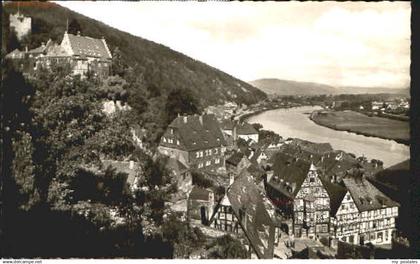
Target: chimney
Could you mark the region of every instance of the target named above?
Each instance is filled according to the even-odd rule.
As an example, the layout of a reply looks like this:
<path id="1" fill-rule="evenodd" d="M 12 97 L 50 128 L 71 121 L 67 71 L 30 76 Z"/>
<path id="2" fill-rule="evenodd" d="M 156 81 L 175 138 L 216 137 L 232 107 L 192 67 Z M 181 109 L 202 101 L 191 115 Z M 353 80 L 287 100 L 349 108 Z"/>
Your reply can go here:
<path id="1" fill-rule="evenodd" d="M 80 31 L 77 31 L 77 36 L 80 36 L 81 35 Z"/>
<path id="2" fill-rule="evenodd" d="M 270 171 L 267 171 L 267 181 L 268 183 L 271 179 L 274 173 L 271 169 Z"/>
<path id="3" fill-rule="evenodd" d="M 129 169 L 133 170 L 134 168 L 134 161 L 130 160 L 129 165 Z"/>
<path id="4" fill-rule="evenodd" d="M 237 126 L 235 122 L 234 124 L 232 134 L 234 143 L 237 139 Z"/>
<path id="5" fill-rule="evenodd" d="M 233 173 L 229 173 L 229 186 L 231 186 L 233 184 L 234 180 L 234 174 Z"/>
<path id="6" fill-rule="evenodd" d="M 28 46 L 25 46 L 25 52 L 28 52 Z"/>
<path id="7" fill-rule="evenodd" d="M 45 42 L 42 42 L 41 45 L 43 47 L 45 47 Z"/>
<path id="8" fill-rule="evenodd" d="M 214 208 L 215 207 L 214 204 L 214 194 L 211 190 L 209 193 L 209 203 L 208 210 L 209 208 L 208 216 L 209 220 L 208 218 L 209 221 L 211 217 L 212 217 Z"/>
<path id="9" fill-rule="evenodd" d="M 187 123 L 187 120 L 188 122 L 187 116 L 183 116 L 183 122 L 186 123 Z"/>
<path id="10" fill-rule="evenodd" d="M 199 121 L 202 126 L 203 124 L 203 117 L 201 114 L 199 117 Z"/>

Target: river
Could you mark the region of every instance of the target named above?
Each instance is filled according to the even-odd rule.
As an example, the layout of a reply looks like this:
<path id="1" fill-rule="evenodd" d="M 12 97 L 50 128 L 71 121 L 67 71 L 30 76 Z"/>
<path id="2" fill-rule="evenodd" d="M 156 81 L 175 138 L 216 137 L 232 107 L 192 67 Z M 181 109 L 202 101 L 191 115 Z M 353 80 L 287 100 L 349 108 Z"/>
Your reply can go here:
<path id="1" fill-rule="evenodd" d="M 355 154 L 357 156 L 365 155 L 369 159 L 378 159 L 383 161 L 384 167 L 388 167 L 410 158 L 410 154 L 409 147 L 391 140 L 387 140 L 374 137 L 368 137 L 344 131 L 338 131 L 318 125 L 309 119 L 309 115 L 312 111 L 322 109 L 320 106 L 305 106 L 295 108 L 271 110 L 249 117 L 246 121 L 250 123 L 260 123 L 267 130 L 271 130 L 278 134 L 284 138 L 298 138 L 319 143 L 330 143 L 333 148 L 337 150 L 341 150 Z"/>

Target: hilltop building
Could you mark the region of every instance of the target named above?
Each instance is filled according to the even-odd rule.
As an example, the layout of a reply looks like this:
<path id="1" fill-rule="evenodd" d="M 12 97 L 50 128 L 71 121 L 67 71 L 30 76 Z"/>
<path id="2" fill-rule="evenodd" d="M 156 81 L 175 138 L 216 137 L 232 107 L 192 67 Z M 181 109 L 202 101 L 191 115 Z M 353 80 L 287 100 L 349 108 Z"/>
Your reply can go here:
<path id="1" fill-rule="evenodd" d="M 215 115 L 197 115 L 179 116 L 173 120 L 161 138 L 158 150 L 162 154 L 167 155 L 178 160 L 191 169 L 215 171 L 221 168 L 225 168 L 224 155 L 226 144 L 224 137 L 214 116 Z"/>
<path id="2" fill-rule="evenodd" d="M 15 14 L 10 14 L 9 17 L 9 21 L 10 29 L 13 29 L 16 34 L 16 36 L 18 40 L 22 40 L 24 36 L 25 36 L 31 33 L 31 25 L 32 21 L 31 17 L 27 17 L 22 14 L 19 11 Z"/>
<path id="3" fill-rule="evenodd" d="M 40 67 L 50 68 L 54 64 L 60 65 L 69 64 L 72 72 L 75 75 L 79 74 L 83 77 L 85 77 L 89 74 L 93 74 L 101 78 L 107 78 L 110 73 L 110 69 L 112 61 L 112 55 L 104 38 L 100 39 L 96 39 L 91 37 L 83 36 L 79 33 L 75 35 L 65 32 L 61 44 L 58 44 L 50 40 L 45 44 L 43 42 L 41 46 L 31 50 L 23 52 L 16 50 L 8 54 L 7 57 L 13 59 L 23 59 L 30 63 L 25 63 L 24 72 L 31 74 Z"/>

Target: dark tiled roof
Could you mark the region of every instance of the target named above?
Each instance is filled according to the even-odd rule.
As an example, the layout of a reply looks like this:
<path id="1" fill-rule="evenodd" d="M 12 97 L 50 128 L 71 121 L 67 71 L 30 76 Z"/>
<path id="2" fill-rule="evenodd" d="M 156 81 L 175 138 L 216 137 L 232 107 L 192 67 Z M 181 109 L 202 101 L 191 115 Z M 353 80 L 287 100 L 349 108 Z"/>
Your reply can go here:
<path id="1" fill-rule="evenodd" d="M 320 179 L 329 196 L 330 200 L 330 213 L 333 217 L 335 215 L 337 211 L 340 206 L 343 199 L 347 191 L 345 187 L 342 183 L 332 182 L 331 181 L 331 176 L 326 179 L 322 177 L 320 177 Z"/>
<path id="2" fill-rule="evenodd" d="M 232 166 L 237 166 L 240 162 L 244 156 L 245 155 L 241 152 L 235 152 L 235 153 L 231 155 L 227 160 L 226 158 L 226 163 L 229 164 L 234 165 Z"/>
<path id="3" fill-rule="evenodd" d="M 195 186 L 194 186 L 189 195 L 189 199 L 196 200 L 208 201 L 209 200 L 209 196 L 210 192 L 209 190 L 205 189 Z"/>
<path id="4" fill-rule="evenodd" d="M 269 183 L 269 184 L 285 196 L 293 199 L 297 194 L 300 189 L 303 182 L 307 176 L 308 171 L 310 167 L 310 163 L 302 159 L 297 159 L 284 153 L 279 152 L 273 156 L 273 166 L 274 174 L 278 177 L 276 181 L 273 175 Z M 331 176 L 319 174 L 319 177 L 330 198 L 330 202 L 331 214 L 334 216 L 346 192 L 345 187 L 339 183 L 331 183 Z M 286 184 L 287 181 L 292 188 L 292 192 L 289 191 Z M 280 182 L 282 178 L 284 182 Z"/>
<path id="5" fill-rule="evenodd" d="M 237 125 L 237 134 L 239 135 L 243 135 L 258 134 L 258 131 L 250 124 L 246 122 L 244 122 Z"/>
<path id="6" fill-rule="evenodd" d="M 274 225 L 264 205 L 263 200 L 253 179 L 249 172 L 244 169 L 228 190 L 227 194 L 233 210 L 238 219 L 240 219 L 242 210 L 245 212 L 246 224 L 241 223 L 244 232 L 259 258 L 272 258 L 274 249 Z"/>
<path id="7" fill-rule="evenodd" d="M 89 37 L 70 34 L 68 32 L 68 36 L 70 43 L 71 47 L 74 53 L 74 55 L 78 56 L 95 57 L 105 59 L 111 59 L 107 45 L 104 39 L 97 39 Z"/>
<path id="8" fill-rule="evenodd" d="M 226 142 L 223 136 L 223 134 L 216 119 L 215 119 L 214 115 L 202 115 L 202 123 L 200 120 L 200 116 L 196 115 L 191 115 L 187 116 L 179 116 L 168 126 L 168 130 L 166 131 L 164 136 L 170 136 L 169 129 L 173 127 L 176 131 L 180 138 L 181 144 L 180 148 L 190 151 L 206 149 L 218 147 L 222 146 L 226 146 Z M 162 141 L 161 144 L 166 146 Z M 167 145 L 169 146 L 173 147 L 173 145 Z"/>
<path id="9" fill-rule="evenodd" d="M 248 172 L 253 176 L 256 183 L 258 184 L 263 180 L 263 176 L 266 175 L 265 171 L 261 168 L 258 166 L 254 164 L 251 164 L 247 169 Z"/>
<path id="10" fill-rule="evenodd" d="M 287 197 L 294 198 L 307 175 L 310 165 L 310 163 L 301 159 L 298 159 L 281 152 L 274 154 L 271 160 L 272 164 L 273 164 L 272 168 L 274 172 L 273 176 L 269 183 L 272 187 L 279 191 Z M 289 191 L 286 182 L 293 188 Z"/>
<path id="11" fill-rule="evenodd" d="M 389 207 L 399 206 L 399 204 L 391 199 L 381 192 L 372 184 L 367 180 L 361 176 L 355 175 L 347 175 L 343 180 L 345 186 L 349 191 L 356 205 L 360 212 L 371 210 L 379 209 Z"/>

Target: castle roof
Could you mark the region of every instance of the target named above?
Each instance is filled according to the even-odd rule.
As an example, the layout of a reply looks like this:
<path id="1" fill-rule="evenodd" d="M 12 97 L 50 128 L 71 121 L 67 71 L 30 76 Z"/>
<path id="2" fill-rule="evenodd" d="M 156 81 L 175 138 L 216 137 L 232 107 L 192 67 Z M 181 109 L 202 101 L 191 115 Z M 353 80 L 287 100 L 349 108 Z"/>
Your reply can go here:
<path id="1" fill-rule="evenodd" d="M 97 39 L 85 36 L 75 35 L 69 33 L 65 33 L 68 37 L 72 51 L 75 56 L 88 57 L 93 57 L 105 59 L 111 59 L 112 56 L 104 39 Z"/>

